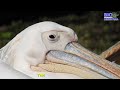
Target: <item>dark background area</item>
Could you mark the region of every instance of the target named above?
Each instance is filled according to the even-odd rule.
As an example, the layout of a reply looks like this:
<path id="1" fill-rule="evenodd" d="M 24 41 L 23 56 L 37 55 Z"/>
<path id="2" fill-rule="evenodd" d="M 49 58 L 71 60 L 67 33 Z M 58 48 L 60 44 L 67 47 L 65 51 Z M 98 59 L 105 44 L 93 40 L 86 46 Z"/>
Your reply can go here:
<path id="1" fill-rule="evenodd" d="M 67 15 L 71 14 L 82 15 L 86 13 L 87 13 L 87 11 L 83 11 L 75 10 L 77 11 L 67 10 L 50 10 L 52 9 L 48 10 L 43 10 L 45 11 L 41 10 L 37 10 L 39 11 L 33 10 L 30 11 L 29 9 L 27 10 L 11 11 L 5 10 L 7 11 L 2 11 L 0 15 L 0 25 L 6 24 L 10 24 L 12 22 L 10 21 L 16 20 L 14 21 L 18 20 L 29 21 L 38 19 L 40 16 L 44 16 L 53 17 Z"/>
<path id="2" fill-rule="evenodd" d="M 119 4 L 116 3 L 118 2 L 115 2 L 111 0 L 112 1 L 106 1 L 108 0 L 101 2 L 103 1 L 96 1 L 98 2 L 93 1 L 89 1 L 83 0 L 81 3 L 79 0 L 73 1 L 75 0 L 56 0 L 58 1 L 52 0 L 41 0 L 35 1 L 31 0 L 27 1 L 28 0 L 24 1 L 14 1 L 16 0 L 10 1 L 3 1 L 1 0 L 0 5 L 0 25 L 6 24 L 10 24 L 11 21 L 16 20 L 30 21 L 38 19 L 41 16 L 45 16 L 50 17 L 61 16 L 71 14 L 76 14 L 80 16 L 87 13 L 90 10 L 94 10 L 99 11 L 97 10 L 106 11 L 112 10 L 111 11 L 117 10 L 115 11 L 119 10 Z"/>

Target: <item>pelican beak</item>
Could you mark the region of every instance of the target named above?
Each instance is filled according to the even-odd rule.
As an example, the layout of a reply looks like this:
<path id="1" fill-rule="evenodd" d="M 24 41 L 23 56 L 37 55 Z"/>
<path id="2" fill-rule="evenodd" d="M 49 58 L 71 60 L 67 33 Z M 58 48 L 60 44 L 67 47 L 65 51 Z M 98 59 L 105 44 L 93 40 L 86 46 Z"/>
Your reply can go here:
<path id="1" fill-rule="evenodd" d="M 75 42 L 70 42 L 72 43 L 67 44 L 64 50 L 65 51 L 51 50 L 51 51 L 47 53 L 46 57 L 48 61 L 54 62 L 56 63 L 70 66 L 81 69 L 81 67 L 88 69 L 88 70 L 96 73 L 106 78 L 111 79 L 119 79 L 120 77 L 120 68 L 115 64 L 104 59 L 96 54 L 95 54 L 92 52 L 86 49 L 79 44 Z"/>

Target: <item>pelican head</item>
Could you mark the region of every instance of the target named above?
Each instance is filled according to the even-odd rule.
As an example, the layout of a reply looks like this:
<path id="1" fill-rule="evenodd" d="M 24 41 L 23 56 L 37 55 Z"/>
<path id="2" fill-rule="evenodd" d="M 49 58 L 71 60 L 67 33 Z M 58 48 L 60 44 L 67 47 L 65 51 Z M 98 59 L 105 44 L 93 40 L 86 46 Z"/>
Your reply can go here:
<path id="1" fill-rule="evenodd" d="M 5 46 L 1 49 L 1 60 L 8 64 L 15 69 L 24 73 L 34 78 L 38 78 L 37 74 L 35 74 L 39 72 L 32 70 L 31 66 L 39 66 L 42 68 L 37 71 L 41 72 L 40 71 L 47 74 L 47 78 L 51 78 L 51 76 L 49 76 L 54 74 L 54 77 L 57 77 L 58 75 L 58 79 L 61 75 L 64 78 L 67 77 L 68 69 L 61 74 L 58 69 L 58 73 L 54 72 L 56 68 L 55 69 L 55 65 L 57 67 L 61 66 L 60 68 L 61 70 L 62 66 L 70 69 L 74 71 L 75 70 L 77 70 L 76 75 L 81 78 L 120 78 L 120 70 L 117 65 L 114 64 L 110 62 L 91 52 L 83 47 L 79 44 L 77 43 L 78 39 L 78 38 L 75 32 L 71 29 L 62 25 L 58 24 L 54 22 L 48 21 L 43 21 L 45 22 L 41 22 L 28 27 L 20 33 L 12 40 Z M 52 65 L 54 69 L 52 73 L 50 69 Z M 51 61 L 51 63 L 55 63 L 54 64 L 50 64 Z M 73 72 L 71 71 L 70 71 L 71 73 Z M 45 63 L 48 62 L 49 62 L 49 63 Z"/>

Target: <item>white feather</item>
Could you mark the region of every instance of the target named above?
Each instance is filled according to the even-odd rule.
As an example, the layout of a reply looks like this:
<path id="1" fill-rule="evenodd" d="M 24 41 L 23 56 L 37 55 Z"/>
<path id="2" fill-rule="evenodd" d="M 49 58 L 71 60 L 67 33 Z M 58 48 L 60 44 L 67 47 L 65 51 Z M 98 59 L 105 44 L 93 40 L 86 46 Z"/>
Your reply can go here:
<path id="1" fill-rule="evenodd" d="M 38 78 L 37 73 L 38 75 L 38 72 L 34 72 L 30 69 L 30 65 L 36 65 L 40 63 L 43 63 L 45 58 L 45 55 L 47 52 L 48 51 L 42 40 L 42 38 L 41 34 L 48 31 L 54 30 L 59 31 L 63 31 L 72 37 L 74 34 L 73 30 L 67 27 L 60 25 L 56 23 L 47 21 L 48 22 L 41 22 L 28 27 L 20 33 L 14 38 L 5 46 L 0 50 L 0 60 L 1 58 L 0 65 L 0 78 L 20 78 L 27 79 L 31 77 L 25 76 L 28 75 L 34 78 Z M 54 73 L 45 73 L 50 77 L 46 77 L 48 78 L 79 78 L 73 75 L 57 73 L 53 74 Z M 23 73 L 27 74 L 26 75 L 22 74 Z M 67 41 L 67 43 L 69 42 L 71 41 Z M 61 43 L 64 44 L 66 43 Z M 3 63 L 4 62 L 6 63 Z M 16 71 L 17 70 L 19 71 Z M 54 76 L 51 76 L 52 75 Z"/>
<path id="2" fill-rule="evenodd" d="M 32 79 L 30 77 L 14 69 L 8 65 L 1 61 L 0 62 L 0 79 Z"/>

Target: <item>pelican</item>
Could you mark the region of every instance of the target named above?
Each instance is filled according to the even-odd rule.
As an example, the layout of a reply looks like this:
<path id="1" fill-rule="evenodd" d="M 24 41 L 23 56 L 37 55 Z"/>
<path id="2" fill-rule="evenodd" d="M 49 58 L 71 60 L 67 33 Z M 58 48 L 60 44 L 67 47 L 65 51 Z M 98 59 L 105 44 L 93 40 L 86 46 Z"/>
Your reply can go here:
<path id="1" fill-rule="evenodd" d="M 114 63 L 108 61 L 86 49 L 84 47 L 77 43 L 78 39 L 77 35 L 76 34 L 72 29 L 54 22 L 50 21 L 45 21 L 30 26 L 21 32 L 6 45 L 2 48 L 0 50 L 0 58 L 1 62 L 0 66 L 2 69 L 0 73 L 4 73 L 3 74 L 0 78 L 25 78 L 30 79 L 28 78 L 41 79 L 91 79 L 119 79 L 120 77 L 120 68 Z"/>

